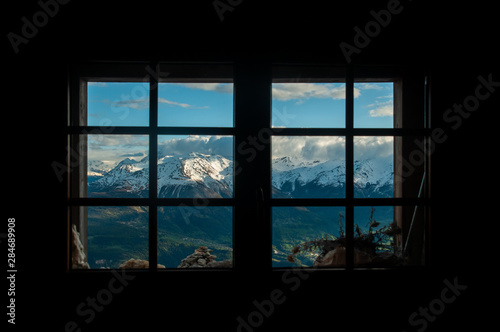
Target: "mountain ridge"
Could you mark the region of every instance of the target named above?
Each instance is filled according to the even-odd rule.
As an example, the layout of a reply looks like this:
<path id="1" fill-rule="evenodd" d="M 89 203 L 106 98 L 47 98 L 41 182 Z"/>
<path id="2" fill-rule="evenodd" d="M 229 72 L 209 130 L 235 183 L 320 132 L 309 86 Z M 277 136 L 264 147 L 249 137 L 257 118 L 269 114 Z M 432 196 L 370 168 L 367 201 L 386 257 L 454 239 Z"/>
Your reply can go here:
<path id="1" fill-rule="evenodd" d="M 192 152 L 184 155 L 166 155 L 158 158 L 158 197 L 165 198 L 228 198 L 233 197 L 233 161 L 221 155 Z M 273 198 L 345 198 L 345 160 L 309 161 L 291 157 L 281 157 L 272 160 L 272 176 Z M 89 197 L 149 197 L 149 155 L 138 161 L 130 158 L 125 158 L 114 167 L 108 170 L 97 168 L 105 163 L 93 161 L 89 166 L 88 179 L 88 189 Z M 392 197 L 394 172 L 392 163 L 388 163 L 384 168 L 376 164 L 372 159 L 354 161 L 354 184 L 356 197 Z"/>

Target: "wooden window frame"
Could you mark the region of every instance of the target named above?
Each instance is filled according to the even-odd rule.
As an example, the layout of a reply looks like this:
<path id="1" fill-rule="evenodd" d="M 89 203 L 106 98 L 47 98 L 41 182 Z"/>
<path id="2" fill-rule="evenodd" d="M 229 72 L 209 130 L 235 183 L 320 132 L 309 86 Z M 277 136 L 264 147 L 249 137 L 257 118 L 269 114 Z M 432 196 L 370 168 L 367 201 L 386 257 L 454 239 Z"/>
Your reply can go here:
<path id="1" fill-rule="evenodd" d="M 149 206 L 149 272 L 170 271 L 177 269 L 157 270 L 157 207 L 162 206 L 197 206 L 197 200 L 188 198 L 157 198 L 157 170 L 158 136 L 171 134 L 230 135 L 234 137 L 234 198 L 221 199 L 205 198 L 202 203 L 207 206 L 233 206 L 233 271 L 271 270 L 272 223 L 271 212 L 273 206 L 344 206 L 346 210 L 347 265 L 344 270 L 357 269 L 353 263 L 354 206 L 395 206 L 395 214 L 407 217 L 418 213 L 425 222 L 412 230 L 408 224 L 399 224 L 403 231 L 398 241 L 407 244 L 409 234 L 417 240 L 409 248 L 415 267 L 429 264 L 430 180 L 430 156 L 424 143 L 423 163 L 415 167 L 411 177 L 395 176 L 395 198 L 355 198 L 352 180 L 354 173 L 354 150 L 353 137 L 358 136 L 391 136 L 395 138 L 395 173 L 403 175 L 404 159 L 420 147 L 415 138 L 428 142 L 430 133 L 429 88 L 425 69 L 418 67 L 352 66 L 318 65 L 239 61 L 235 63 L 168 63 L 152 62 L 130 63 L 95 63 L 74 65 L 69 68 L 68 89 L 68 124 L 67 128 L 68 168 L 67 186 L 68 190 L 68 250 L 67 271 L 80 271 L 71 268 L 71 225 L 75 224 L 83 239 L 87 238 L 87 221 L 86 206 Z M 80 157 L 86 153 L 87 143 L 81 137 L 87 134 L 111 134 L 109 127 L 87 126 L 86 81 L 150 82 L 150 124 L 145 127 L 112 127 L 112 134 L 149 135 L 150 177 L 149 198 L 86 198 L 87 161 Z M 341 199 L 271 199 L 271 151 L 269 143 L 251 160 L 237 151 L 253 137 L 258 137 L 264 130 L 266 135 L 335 136 L 346 136 L 346 197 Z M 271 86 L 273 82 L 332 82 L 332 78 L 346 83 L 346 128 L 280 128 L 279 133 L 271 125 Z M 234 82 L 234 127 L 223 128 L 205 127 L 158 127 L 158 85 L 162 82 Z M 372 81 L 394 82 L 394 128 L 354 128 L 354 82 Z M 414 194 L 422 187 L 420 197 Z M 256 240 L 260 245 L 255 248 Z"/>

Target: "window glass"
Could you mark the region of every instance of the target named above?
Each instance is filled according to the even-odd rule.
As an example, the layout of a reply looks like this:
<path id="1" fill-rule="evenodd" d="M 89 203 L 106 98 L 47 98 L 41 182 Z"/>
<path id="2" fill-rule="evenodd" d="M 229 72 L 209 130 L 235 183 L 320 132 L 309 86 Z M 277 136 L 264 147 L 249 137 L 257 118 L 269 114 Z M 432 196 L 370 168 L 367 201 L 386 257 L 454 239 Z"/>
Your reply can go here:
<path id="1" fill-rule="evenodd" d="M 160 83 L 158 86 L 158 126 L 220 127 L 233 127 L 233 83 Z"/>
<path id="2" fill-rule="evenodd" d="M 272 136 L 272 178 L 273 198 L 345 198 L 345 137 L 337 136 Z"/>
<path id="3" fill-rule="evenodd" d="M 111 197 L 122 198 L 141 198 L 149 196 L 149 140 L 147 135 L 88 135 L 87 166 L 87 171 L 88 197 L 100 197 L 107 198 Z"/>
<path id="4" fill-rule="evenodd" d="M 394 137 L 390 136 L 358 136 L 354 138 L 354 194 L 355 198 L 390 198 L 394 197 Z"/>
<path id="5" fill-rule="evenodd" d="M 149 126 L 149 83 L 139 82 L 87 82 L 87 125 L 92 126 L 114 127 L 117 126 Z"/>
<path id="6" fill-rule="evenodd" d="M 228 198 L 233 197 L 233 136 L 160 135 L 158 139 L 158 198 Z"/>
<path id="7" fill-rule="evenodd" d="M 147 268 L 148 265 L 144 262 L 149 260 L 149 245 L 148 241 L 149 227 L 148 207 L 136 206 L 87 206 L 88 220 L 87 234 L 88 256 L 88 263 L 91 269 L 115 269 L 120 267 L 125 268 Z"/>
<path id="8" fill-rule="evenodd" d="M 158 263 L 167 268 L 190 268 L 203 267 L 226 268 L 232 267 L 232 207 L 183 206 L 158 207 Z"/>
<path id="9" fill-rule="evenodd" d="M 390 82 L 364 82 L 362 83 L 354 83 L 354 128 L 394 128 L 394 83 Z"/>
<path id="10" fill-rule="evenodd" d="M 324 252 L 322 248 L 331 248 L 345 244 L 345 207 L 312 207 L 294 206 L 292 207 L 273 207 L 272 212 L 272 267 L 313 266 L 314 263 L 322 262 Z M 338 267 L 345 266 L 345 254 L 336 261 Z M 343 255 L 339 251 L 337 255 Z"/>
<path id="11" fill-rule="evenodd" d="M 345 83 L 272 83 L 272 127 L 279 128 L 345 128 Z"/>
<path id="12" fill-rule="evenodd" d="M 379 267 L 402 266 L 409 263 L 406 257 L 402 253 L 404 249 L 404 245 L 401 238 L 402 232 L 401 226 L 404 218 L 405 224 L 412 225 L 413 212 L 415 209 L 409 206 L 405 207 L 401 206 L 356 206 L 354 209 L 354 223 L 355 227 L 353 236 L 354 248 L 354 267 Z M 422 240 L 415 236 L 411 238 L 417 241 L 410 243 L 416 247 L 421 246 Z M 414 218 L 414 222 L 421 223 L 421 214 L 418 214 L 418 218 Z"/>

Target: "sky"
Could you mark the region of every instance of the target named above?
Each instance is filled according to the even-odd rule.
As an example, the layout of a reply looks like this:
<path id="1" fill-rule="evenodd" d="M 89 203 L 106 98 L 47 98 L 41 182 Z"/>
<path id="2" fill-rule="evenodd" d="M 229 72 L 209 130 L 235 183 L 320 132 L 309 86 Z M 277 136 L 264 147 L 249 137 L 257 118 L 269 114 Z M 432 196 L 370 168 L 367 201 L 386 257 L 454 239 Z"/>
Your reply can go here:
<path id="1" fill-rule="evenodd" d="M 158 126 L 233 127 L 233 83 L 160 83 L 158 87 Z M 88 82 L 88 126 L 149 126 L 149 83 L 138 82 L 134 83 L 112 82 Z"/>
<path id="2" fill-rule="evenodd" d="M 271 123 L 273 127 L 306 128 L 345 128 L 345 83 L 272 83 L 272 118 Z M 158 89 L 158 126 L 233 127 L 233 83 L 160 83 Z M 118 82 L 88 82 L 88 126 L 149 126 L 149 83 L 139 82 L 128 83 Z M 393 83 L 364 82 L 354 84 L 354 124 L 356 128 L 393 128 Z M 294 156 L 309 160 L 345 159 L 345 139 L 341 137 L 319 137 L 286 136 L 272 139 L 273 158 L 285 155 Z M 126 158 L 140 160 L 149 154 L 148 137 L 139 135 L 111 135 L 89 135 L 88 159 L 102 161 L 111 166 Z M 209 154 L 215 153 L 232 157 L 233 149 L 233 137 L 215 136 L 159 136 L 159 148 L 174 154 L 197 152 Z M 359 137 L 355 142 L 355 159 L 371 158 L 388 160 L 392 158 L 393 137 Z"/>
<path id="3" fill-rule="evenodd" d="M 272 120 L 273 127 L 303 128 L 345 128 L 345 88 L 345 83 L 273 83 L 272 92 L 273 97 L 272 106 L 273 115 Z M 393 128 L 393 83 L 378 83 L 354 83 L 354 128 Z"/>

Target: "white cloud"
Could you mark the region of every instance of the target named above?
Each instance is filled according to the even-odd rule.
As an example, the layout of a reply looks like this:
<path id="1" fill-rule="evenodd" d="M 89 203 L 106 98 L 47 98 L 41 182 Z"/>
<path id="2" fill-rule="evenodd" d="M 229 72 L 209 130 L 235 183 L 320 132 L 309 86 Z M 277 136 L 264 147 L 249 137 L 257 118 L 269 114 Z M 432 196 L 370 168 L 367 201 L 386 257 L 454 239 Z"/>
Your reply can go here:
<path id="1" fill-rule="evenodd" d="M 392 117 L 393 115 L 393 109 L 392 105 L 388 105 L 384 106 L 381 106 L 375 109 L 370 110 L 369 113 L 371 117 Z"/>
<path id="2" fill-rule="evenodd" d="M 174 106 L 178 106 L 183 108 L 194 109 L 201 109 L 210 108 L 207 106 L 203 106 L 199 107 L 184 103 L 180 103 L 164 99 L 166 98 L 160 98 L 158 98 L 158 100 L 159 103 L 167 104 L 173 107 Z"/>
<path id="3" fill-rule="evenodd" d="M 108 86 L 107 85 L 107 83 L 105 82 L 88 82 L 88 86 L 104 87 Z"/>
<path id="4" fill-rule="evenodd" d="M 375 172 L 387 171 L 389 165 L 392 165 L 394 161 L 394 138 L 391 136 L 363 136 L 354 138 L 354 161 L 362 161 L 371 160 L 371 166 Z"/>
<path id="5" fill-rule="evenodd" d="M 310 161 L 317 160 L 321 161 L 332 160 L 341 160 L 345 159 L 345 138 L 336 136 L 327 137 L 323 136 L 274 136 L 272 139 L 272 154 L 273 158 L 278 158 L 287 156 Z"/>
<path id="6" fill-rule="evenodd" d="M 117 107 L 129 108 L 138 110 L 142 110 L 149 109 L 149 98 L 142 98 L 138 99 L 132 99 L 116 101 L 103 100 L 99 100 L 96 102 L 101 102 L 111 104 L 112 107 L 119 108 Z M 186 103 L 182 103 L 169 100 L 160 97 L 157 102 L 160 104 L 166 104 L 172 107 L 176 106 L 189 109 L 201 109 L 210 108 L 207 106 L 202 106 L 200 107 L 192 105 Z"/>
<path id="7" fill-rule="evenodd" d="M 233 84 L 231 83 L 167 83 L 165 84 L 170 84 L 177 85 L 185 87 L 192 89 L 197 89 L 207 91 L 212 91 L 220 93 L 233 93 Z"/>
<path id="8" fill-rule="evenodd" d="M 355 83 L 355 86 L 360 89 L 365 90 L 380 90 L 384 89 L 384 87 L 378 84 L 372 83 Z"/>
<path id="9" fill-rule="evenodd" d="M 139 156 L 144 156 L 149 154 L 149 141 L 147 136 L 141 135 L 88 135 L 88 161 L 101 161 L 109 167 L 113 166 L 125 158 L 124 156 L 127 155 L 133 159 L 139 160 L 143 158 Z"/>
<path id="10" fill-rule="evenodd" d="M 105 101 L 103 102 L 108 102 L 112 104 L 113 107 L 123 107 L 130 108 L 138 110 L 141 110 L 149 108 L 149 98 L 143 98 L 139 99 L 124 100 L 113 102 Z"/>
<path id="11" fill-rule="evenodd" d="M 345 160 L 345 138 L 338 136 L 331 137 L 327 136 L 272 136 L 272 158 L 291 157 L 298 160 L 309 161 L 313 161 L 317 160 L 321 162 L 329 160 Z M 372 160 L 374 166 L 378 165 L 385 167 L 393 160 L 394 140 L 392 136 L 359 136 L 354 138 L 354 156 L 355 160 Z"/>
<path id="12" fill-rule="evenodd" d="M 376 102 L 375 104 L 371 104 L 366 107 L 376 107 L 370 110 L 369 109 L 369 113 L 370 117 L 391 117 L 394 115 L 393 106 L 393 100 L 388 100 L 390 101 L 382 102 Z"/>
<path id="13" fill-rule="evenodd" d="M 394 142 L 394 138 L 391 136 L 358 136 L 354 138 L 354 156 L 356 160 L 375 159 L 385 158 L 393 156 Z"/>
<path id="14" fill-rule="evenodd" d="M 346 93 L 345 83 L 341 85 L 329 83 L 274 83 L 272 86 L 272 98 L 282 101 L 295 100 L 299 100 L 313 98 L 345 99 Z M 354 97 L 357 98 L 360 94 L 359 89 L 354 89 Z"/>
<path id="15" fill-rule="evenodd" d="M 233 157 L 233 140 L 232 136 L 204 136 L 192 135 L 185 138 L 172 138 L 168 136 L 160 136 L 159 148 L 160 152 L 159 151 L 160 156 L 188 154 L 192 152 L 196 152 L 204 154 L 216 154 L 228 157 Z"/>
<path id="16" fill-rule="evenodd" d="M 391 98 L 391 99 L 393 98 L 393 94 L 391 92 L 391 94 L 384 96 L 379 96 L 375 98 L 377 99 L 382 99 Z"/>

